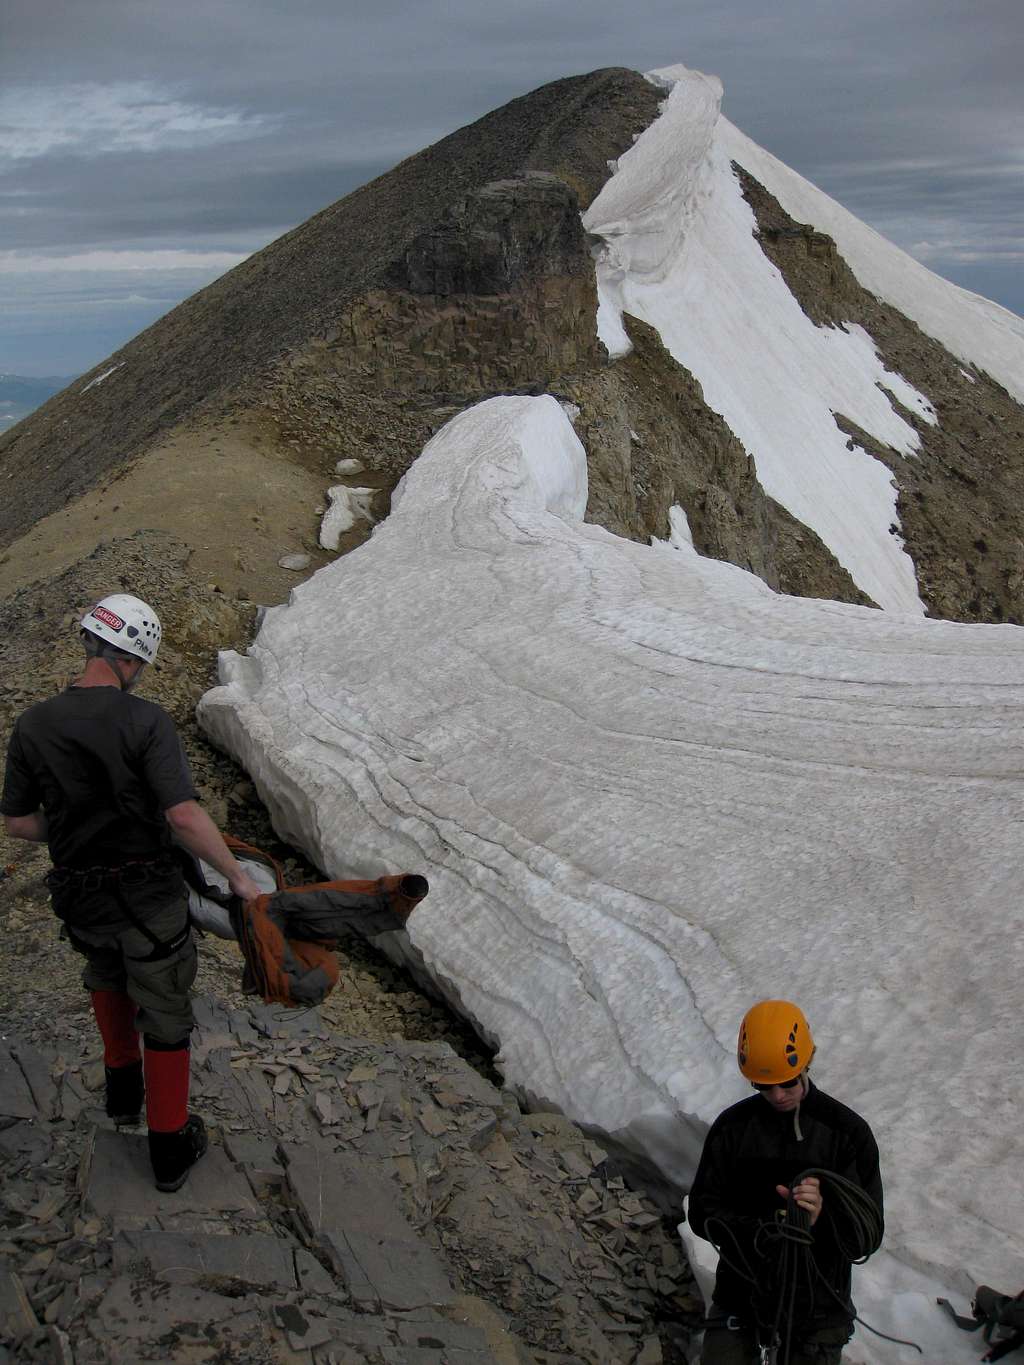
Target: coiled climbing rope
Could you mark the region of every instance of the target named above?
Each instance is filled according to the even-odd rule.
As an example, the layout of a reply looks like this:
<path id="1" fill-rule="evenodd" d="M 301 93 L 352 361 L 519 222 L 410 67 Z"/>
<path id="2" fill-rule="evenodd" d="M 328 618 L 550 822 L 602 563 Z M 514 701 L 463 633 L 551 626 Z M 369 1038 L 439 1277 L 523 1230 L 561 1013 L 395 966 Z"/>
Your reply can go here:
<path id="1" fill-rule="evenodd" d="M 752 1246 L 761 1264 L 760 1274 L 750 1263 L 733 1229 L 723 1219 L 707 1218 L 704 1230 L 727 1266 L 750 1285 L 759 1339 L 768 1343 L 768 1359 L 775 1365 L 788 1365 L 794 1344 L 794 1329 L 813 1314 L 816 1301 L 825 1293 L 847 1314 L 850 1305 L 819 1268 L 814 1253 L 814 1236 L 807 1211 L 790 1195 L 784 1210 L 757 1225 Z M 862 1264 L 879 1245 L 882 1234 L 881 1213 L 873 1199 L 858 1184 L 828 1170 L 810 1167 L 792 1180 L 791 1190 L 810 1177 L 819 1179 L 834 1241 L 842 1258 L 852 1264 Z M 855 1320 L 880 1338 L 921 1350 L 917 1343 L 889 1336 L 856 1316 Z"/>

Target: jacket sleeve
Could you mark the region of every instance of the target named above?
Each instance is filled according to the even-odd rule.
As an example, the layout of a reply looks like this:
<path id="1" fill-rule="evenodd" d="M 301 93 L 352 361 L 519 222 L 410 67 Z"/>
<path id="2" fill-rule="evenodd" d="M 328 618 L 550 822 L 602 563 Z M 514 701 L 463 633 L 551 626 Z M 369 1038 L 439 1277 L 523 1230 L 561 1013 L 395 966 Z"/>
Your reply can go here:
<path id="1" fill-rule="evenodd" d="M 864 1260 L 878 1250 L 884 1233 L 883 1194 L 877 1143 L 867 1123 L 862 1121 L 859 1127 L 849 1134 L 849 1159 L 837 1173 L 858 1186 L 868 1195 L 877 1211 L 877 1217 L 864 1217 L 861 1212 L 850 1207 L 838 1191 L 824 1193 L 824 1208 L 827 1215 L 818 1231 L 819 1239 L 826 1238 L 851 1261 Z"/>
<path id="2" fill-rule="evenodd" d="M 881 1244 L 884 1233 L 884 1214 L 883 1191 L 877 1142 L 866 1122 L 858 1144 L 856 1158 L 857 1181 L 876 1206 L 878 1214 L 877 1229 L 873 1230 L 875 1235 L 861 1237 L 863 1248 L 860 1255 L 865 1258 L 877 1251 Z"/>
<path id="3" fill-rule="evenodd" d="M 731 1231 L 744 1245 L 751 1239 L 759 1219 L 740 1213 L 729 1198 L 732 1184 L 728 1167 L 727 1139 L 719 1120 L 715 1120 L 707 1136 L 689 1196 L 687 1219 L 694 1233 L 718 1247 L 722 1242 L 723 1232 Z"/>

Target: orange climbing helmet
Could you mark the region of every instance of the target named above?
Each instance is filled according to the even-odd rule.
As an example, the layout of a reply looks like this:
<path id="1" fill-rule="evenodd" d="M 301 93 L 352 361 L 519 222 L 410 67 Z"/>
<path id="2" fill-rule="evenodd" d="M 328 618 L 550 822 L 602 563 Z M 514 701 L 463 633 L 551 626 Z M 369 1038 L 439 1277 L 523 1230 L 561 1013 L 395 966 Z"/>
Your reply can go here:
<path id="1" fill-rule="evenodd" d="M 737 1058 L 740 1071 L 752 1083 L 766 1085 L 778 1085 L 799 1075 L 811 1061 L 815 1047 L 807 1021 L 801 1009 L 791 1002 L 782 1000 L 765 1000 L 750 1008 L 741 1022 L 737 1046 Z"/>

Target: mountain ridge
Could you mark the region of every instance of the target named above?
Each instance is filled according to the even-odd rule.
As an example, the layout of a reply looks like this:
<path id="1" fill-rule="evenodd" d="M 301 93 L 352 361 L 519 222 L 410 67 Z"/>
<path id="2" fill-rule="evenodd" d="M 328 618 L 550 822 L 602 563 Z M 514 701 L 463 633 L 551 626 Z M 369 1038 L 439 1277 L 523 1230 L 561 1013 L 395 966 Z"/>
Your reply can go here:
<path id="1" fill-rule="evenodd" d="M 0 515 L 0 548 L 68 497 L 77 497 L 164 432 L 200 409 L 211 407 L 240 385 L 257 385 L 268 367 L 292 349 L 337 326 L 338 311 L 373 285 L 414 236 L 442 217 L 459 195 L 496 179 L 560 165 L 582 194 L 592 194 L 608 171 L 607 164 L 657 114 L 658 92 L 636 73 L 617 68 L 552 83 L 459 130 L 317 214 L 191 297 L 82 377 L 80 389 L 58 394 L 15 430 L 0 437 L 0 462 L 15 481 L 14 495 Z M 86 411 L 78 401 L 86 386 L 115 365 L 119 373 L 91 390 Z M 63 423 L 76 426 L 70 439 L 61 429 Z"/>
<path id="2" fill-rule="evenodd" d="M 700 551 L 759 571 L 776 590 L 856 602 L 870 601 L 817 535 L 760 490 L 764 514 L 744 507 L 746 475 L 702 443 L 721 420 L 701 395 L 675 408 L 644 448 L 630 437 L 650 396 L 666 390 L 648 364 L 652 388 L 632 384 L 633 413 L 594 333 L 590 249 L 577 221 L 642 128 L 657 116 L 666 92 L 636 73 L 616 68 L 552 83 L 457 132 L 330 206 L 187 301 L 0 438 L 0 459 L 11 493 L 0 515 L 0 546 L 14 553 L 0 567 L 0 591 L 27 580 L 41 540 L 50 547 L 39 568 L 104 526 L 113 482 L 145 483 L 153 492 L 137 499 L 136 528 L 184 503 L 172 470 L 186 451 L 189 482 L 201 507 L 226 496 L 201 451 L 234 450 L 230 478 L 242 490 L 263 480 L 267 458 L 296 480 L 328 481 L 339 455 L 361 462 L 377 492 L 376 515 L 386 514 L 388 493 L 447 414 L 493 393 L 553 389 L 577 404 L 592 454 L 593 519 L 635 539 L 667 534 L 669 505 L 683 501 Z M 919 588 L 928 611 L 954 620 L 1024 620 L 1024 579 L 1015 562 L 1024 531 L 1020 407 L 979 369 L 973 373 L 889 306 L 888 311 L 858 283 L 829 235 L 797 221 L 737 162 L 762 247 L 816 327 L 840 327 L 852 299 L 875 328 L 882 313 L 905 338 L 890 356 L 939 386 L 944 416 L 937 433 L 910 413 L 908 420 L 926 442 L 939 441 L 935 459 L 909 460 L 877 442 L 845 413 L 835 417 L 850 439 L 882 461 L 899 485 L 896 524 L 918 568 Z M 208 531 L 198 555 L 224 590 L 280 594 L 287 580 L 269 560 L 254 586 L 231 560 L 218 570 Z M 314 517 L 288 501 L 285 512 L 313 566 L 321 562 Z M 237 495 L 237 520 L 266 528 L 260 500 Z M 669 390 L 681 393 L 693 379 L 669 357 Z M 693 442 L 697 461 L 687 474 L 677 452 Z M 66 538 L 68 507 L 82 524 L 78 537 Z M 370 529 L 363 523 L 344 542 L 349 549 Z M 176 528 L 189 533 L 184 504 Z"/>

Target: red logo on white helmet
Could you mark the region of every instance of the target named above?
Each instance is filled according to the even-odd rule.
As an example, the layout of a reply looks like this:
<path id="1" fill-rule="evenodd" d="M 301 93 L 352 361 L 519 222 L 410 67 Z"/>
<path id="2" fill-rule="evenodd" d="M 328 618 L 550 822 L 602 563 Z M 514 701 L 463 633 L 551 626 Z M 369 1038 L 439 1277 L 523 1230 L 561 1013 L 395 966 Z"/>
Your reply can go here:
<path id="1" fill-rule="evenodd" d="M 91 614 L 97 619 L 115 631 L 120 631 L 124 626 L 124 621 L 114 613 L 102 606 L 98 606 L 93 609 Z"/>

